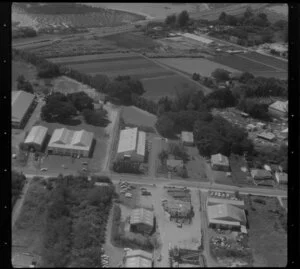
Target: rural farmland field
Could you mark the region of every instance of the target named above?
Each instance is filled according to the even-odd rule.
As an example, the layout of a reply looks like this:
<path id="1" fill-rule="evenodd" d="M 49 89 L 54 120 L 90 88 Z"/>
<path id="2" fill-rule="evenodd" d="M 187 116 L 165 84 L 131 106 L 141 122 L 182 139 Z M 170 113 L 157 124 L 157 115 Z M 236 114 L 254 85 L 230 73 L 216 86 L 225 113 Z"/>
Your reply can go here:
<path id="1" fill-rule="evenodd" d="M 201 90 L 201 85 L 198 86 L 187 79 L 176 74 L 172 71 L 164 68 L 145 58 L 133 53 L 112 53 L 108 54 L 90 55 L 55 58 L 48 58 L 52 62 L 70 66 L 70 67 L 79 71 L 93 76 L 99 74 L 105 74 L 111 78 L 121 75 L 128 75 L 141 80 L 146 91 L 145 96 L 150 99 L 156 100 L 164 96 L 173 96 L 177 91 L 190 90 Z"/>
<path id="2" fill-rule="evenodd" d="M 238 70 L 229 67 L 218 63 L 213 62 L 207 59 L 201 58 L 156 58 L 155 60 L 161 63 L 176 69 L 178 70 L 189 74 L 198 73 L 203 76 L 210 76 L 213 71 L 218 68 L 221 68 L 227 70 L 231 72 L 238 72 Z"/>

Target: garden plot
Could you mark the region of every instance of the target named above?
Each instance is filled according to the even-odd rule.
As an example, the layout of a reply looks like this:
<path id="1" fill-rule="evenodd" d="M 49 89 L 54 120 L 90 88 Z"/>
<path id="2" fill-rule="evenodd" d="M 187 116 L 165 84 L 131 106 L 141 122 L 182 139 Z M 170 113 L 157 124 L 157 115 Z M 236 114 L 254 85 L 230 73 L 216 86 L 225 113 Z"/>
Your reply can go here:
<path id="1" fill-rule="evenodd" d="M 141 126 L 153 128 L 155 125 L 157 118 L 155 115 L 151 114 L 148 112 L 140 109 L 134 106 L 129 106 L 131 107 L 124 107 L 122 111 L 122 117 L 124 120 L 125 124 L 133 125 L 137 126 Z"/>
<path id="2" fill-rule="evenodd" d="M 206 174 L 206 168 L 205 159 L 199 155 L 198 150 L 196 147 L 185 147 L 190 157 L 190 159 L 186 165 L 187 171 L 188 169 L 188 174 L 189 178 L 194 179 L 192 180 L 198 179 L 196 180 L 204 181 L 208 182 L 209 181 Z"/>
<path id="3" fill-rule="evenodd" d="M 224 65 L 202 58 L 157 58 L 156 60 L 159 62 L 168 66 L 184 72 L 189 74 L 198 73 L 202 76 L 211 76 L 211 73 L 217 69 L 217 68 L 224 69 L 230 72 L 240 72 L 236 69 L 234 69 Z"/>

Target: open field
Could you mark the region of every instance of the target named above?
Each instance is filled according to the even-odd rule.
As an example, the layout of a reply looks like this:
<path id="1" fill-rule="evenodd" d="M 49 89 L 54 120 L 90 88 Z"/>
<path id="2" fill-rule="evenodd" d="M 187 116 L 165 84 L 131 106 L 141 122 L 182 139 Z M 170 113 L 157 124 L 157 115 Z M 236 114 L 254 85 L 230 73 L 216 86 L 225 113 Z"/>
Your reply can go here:
<path id="1" fill-rule="evenodd" d="M 215 69 L 219 68 L 227 70 L 230 72 L 238 72 L 238 70 L 228 67 L 228 66 L 217 63 L 204 58 L 156 58 L 155 60 L 161 63 L 171 67 L 189 74 L 198 73 L 202 76 L 211 76 L 211 74 Z"/>
<path id="2" fill-rule="evenodd" d="M 29 188 L 27 193 L 25 199 L 21 212 L 12 231 L 12 255 L 19 252 L 21 248 L 23 252 L 27 252 L 32 253 L 37 255 L 41 255 L 43 244 L 43 233 L 45 222 L 45 209 L 47 205 L 47 199 L 48 191 L 41 183 L 41 181 L 37 181 L 31 180 Z"/>
<path id="3" fill-rule="evenodd" d="M 123 107 L 122 112 L 122 117 L 124 120 L 126 125 L 127 124 L 139 126 L 153 127 L 151 128 L 153 128 L 156 122 L 157 118 L 155 115 L 151 114 L 146 111 L 140 109 L 134 106 L 129 106 L 131 107 Z"/>
<path id="4" fill-rule="evenodd" d="M 197 90 L 201 90 L 201 85 L 198 86 L 179 75 L 175 75 L 173 71 L 164 68 L 145 58 L 133 53 L 124 54 L 122 53 L 111 53 L 109 54 L 91 55 L 56 58 L 49 58 L 50 61 L 57 63 L 69 65 L 72 68 L 91 75 L 101 74 L 105 74 L 111 77 L 115 77 L 119 75 L 128 75 L 141 80 L 146 91 L 144 96 L 150 99 L 156 100 L 160 98 L 160 97 L 174 95 L 177 91 L 190 90 L 188 89 Z"/>
<path id="5" fill-rule="evenodd" d="M 254 262 L 253 267 L 283 267 L 287 265 L 287 234 L 281 224 L 281 217 L 283 223 L 286 222 L 286 212 L 280 207 L 279 202 L 276 197 L 265 197 L 251 196 L 250 198 L 245 200 L 248 210 L 248 216 L 249 228 L 248 232 L 249 236 L 249 247 L 253 249 Z M 258 198 L 264 200 L 266 204 L 261 204 L 253 201 Z M 274 212 L 281 209 L 283 214 L 280 218 L 280 214 Z M 254 210 L 252 210 L 249 205 L 250 201 Z M 273 212 L 269 210 L 276 210 Z"/>
<path id="6" fill-rule="evenodd" d="M 159 46 L 152 38 L 145 36 L 143 32 L 128 32 L 119 34 L 113 35 L 111 35 L 103 37 L 103 39 L 108 40 L 114 42 L 115 46 L 122 47 L 128 49 L 147 49 L 152 50 L 157 47 Z"/>
<path id="7" fill-rule="evenodd" d="M 247 186 L 251 185 L 252 186 L 254 185 L 253 181 L 249 176 L 249 180 L 247 173 L 242 171 L 241 168 L 243 167 L 247 168 L 247 164 L 243 158 L 243 157 L 236 155 L 232 155 L 229 157 L 230 169 L 231 167 L 232 181 L 238 186 L 243 186 L 243 185 Z"/>
<path id="8" fill-rule="evenodd" d="M 163 76 L 155 78 L 143 79 L 141 81 L 143 84 L 145 91 L 146 89 L 145 97 L 146 97 L 153 100 L 157 100 L 161 98 L 166 96 L 171 97 L 175 95 L 177 91 L 178 92 L 189 90 L 197 90 L 201 89 L 201 85 L 200 84 L 198 88 L 195 84 L 192 83 L 188 80 L 180 76 L 175 74 L 176 75 Z"/>
<path id="9" fill-rule="evenodd" d="M 117 10 L 129 11 L 138 14 L 146 16 L 147 19 L 159 19 L 164 20 L 166 16 L 175 13 L 179 13 L 183 10 L 187 10 L 193 17 L 193 13 L 197 14 L 203 10 L 207 9 L 207 4 L 185 3 L 87 3 L 87 5 L 112 9 Z"/>
<path id="10" fill-rule="evenodd" d="M 220 56 L 216 56 L 211 59 L 213 61 L 230 67 L 244 72 L 249 72 L 254 74 L 257 76 L 275 77 L 282 78 L 287 78 L 287 63 L 284 62 L 277 59 L 256 53 L 249 53 L 245 54 L 232 55 Z"/>
<path id="11" fill-rule="evenodd" d="M 220 184 L 229 185 L 234 186 L 235 185 L 232 179 L 232 178 L 227 176 L 227 172 L 212 170 L 213 179 L 215 183 Z"/>

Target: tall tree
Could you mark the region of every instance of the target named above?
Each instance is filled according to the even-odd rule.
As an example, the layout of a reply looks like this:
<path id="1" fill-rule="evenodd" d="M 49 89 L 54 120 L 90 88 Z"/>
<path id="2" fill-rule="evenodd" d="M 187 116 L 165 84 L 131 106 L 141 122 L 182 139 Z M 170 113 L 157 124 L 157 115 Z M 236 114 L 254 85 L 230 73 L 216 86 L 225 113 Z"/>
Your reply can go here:
<path id="1" fill-rule="evenodd" d="M 174 25 L 176 22 L 176 15 L 174 14 L 167 16 L 165 20 L 165 24 L 170 25 Z"/>
<path id="2" fill-rule="evenodd" d="M 187 25 L 189 21 L 190 17 L 189 19 L 189 15 L 187 11 L 185 10 L 183 11 L 179 14 L 177 18 L 177 22 L 179 26 L 179 27 L 183 27 Z"/>

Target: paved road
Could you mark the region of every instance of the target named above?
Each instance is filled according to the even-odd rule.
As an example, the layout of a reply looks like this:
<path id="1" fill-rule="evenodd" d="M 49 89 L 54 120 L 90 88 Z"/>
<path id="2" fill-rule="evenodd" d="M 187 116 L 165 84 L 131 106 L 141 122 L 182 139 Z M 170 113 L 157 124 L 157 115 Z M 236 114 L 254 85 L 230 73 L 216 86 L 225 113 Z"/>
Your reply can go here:
<path id="1" fill-rule="evenodd" d="M 156 177 L 157 165 L 157 157 L 163 147 L 163 143 L 164 143 L 163 139 L 159 137 L 154 137 L 152 140 L 151 146 L 151 150 L 149 155 L 149 176 L 152 178 Z"/>

